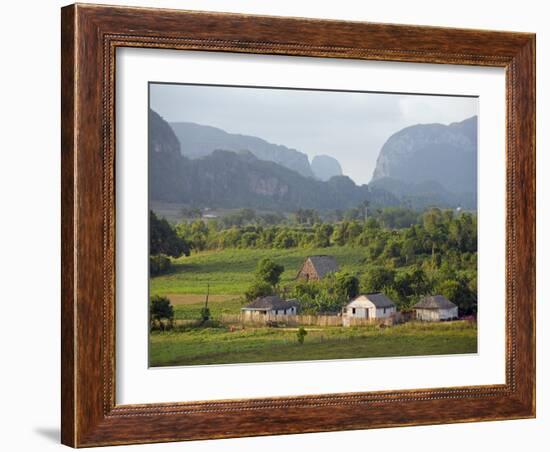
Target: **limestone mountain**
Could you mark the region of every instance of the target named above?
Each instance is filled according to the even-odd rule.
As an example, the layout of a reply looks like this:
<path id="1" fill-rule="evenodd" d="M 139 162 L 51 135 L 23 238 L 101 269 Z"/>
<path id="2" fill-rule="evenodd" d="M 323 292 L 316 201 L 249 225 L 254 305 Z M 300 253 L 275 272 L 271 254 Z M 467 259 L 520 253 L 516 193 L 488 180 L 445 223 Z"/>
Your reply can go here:
<path id="1" fill-rule="evenodd" d="M 316 155 L 312 160 L 311 164 L 311 168 L 316 178 L 320 180 L 327 181 L 334 176 L 340 176 L 343 174 L 342 169 L 337 159 L 327 155 Z"/>
<path id="2" fill-rule="evenodd" d="M 250 151 L 237 152 L 217 149 L 199 158 L 188 158 L 183 147 L 183 153 L 175 134 L 169 124 L 155 112 L 150 109 L 149 118 L 149 187 L 151 200 L 180 203 L 206 207 L 240 208 L 245 207 L 289 211 L 293 211 L 299 208 L 332 209 L 343 209 L 356 206 L 368 199 L 372 204 L 397 205 L 398 201 L 396 197 L 382 190 L 371 190 L 365 185 L 358 186 L 346 176 L 335 176 L 326 182 L 307 177 L 278 163 L 260 159 Z"/>
<path id="3" fill-rule="evenodd" d="M 189 168 L 181 154 L 179 141 L 168 123 L 159 115 L 151 109 L 149 109 L 148 124 L 148 160 L 149 170 L 148 174 L 149 186 L 149 195 L 151 200 L 163 200 L 169 202 L 178 202 L 182 192 L 185 192 L 191 189 L 188 180 Z"/>
<path id="4" fill-rule="evenodd" d="M 453 197 L 469 200 L 469 207 L 475 207 L 475 195 L 477 191 L 477 115 L 463 121 L 448 125 L 438 124 L 420 124 L 405 128 L 391 136 L 383 146 L 379 154 L 371 183 L 391 191 L 395 194 L 403 190 L 403 184 L 414 193 L 419 188 L 425 191 L 427 186 L 421 184 L 432 183 L 432 194 L 440 193 L 449 200 Z"/>
<path id="5" fill-rule="evenodd" d="M 236 152 L 244 150 L 248 150 L 259 159 L 277 163 L 306 177 L 314 177 L 307 155 L 297 150 L 281 145 L 271 143 L 258 137 L 227 132 L 219 128 L 188 122 L 173 122 L 169 124 L 180 142 L 183 154 L 192 159 L 204 157 L 219 149 Z"/>

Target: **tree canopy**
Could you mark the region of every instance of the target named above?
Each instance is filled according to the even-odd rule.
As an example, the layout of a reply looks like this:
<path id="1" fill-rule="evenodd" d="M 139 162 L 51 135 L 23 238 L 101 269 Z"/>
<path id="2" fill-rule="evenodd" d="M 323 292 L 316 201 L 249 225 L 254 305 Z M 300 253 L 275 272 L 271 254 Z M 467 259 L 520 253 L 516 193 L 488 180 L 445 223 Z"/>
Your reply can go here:
<path id="1" fill-rule="evenodd" d="M 160 256 L 150 263 L 156 269 L 168 269 L 161 254 L 174 258 L 194 252 L 235 248 L 250 249 L 326 249 L 329 255 L 331 247 L 352 247 L 361 249 L 364 257 L 356 275 L 344 271 L 320 282 L 295 282 L 286 287 L 279 287 L 284 268 L 273 259 L 265 259 L 259 262 L 249 289 L 245 295 L 248 300 L 286 290 L 285 295 L 291 295 L 304 300 L 305 309 L 312 312 L 336 311 L 357 292 L 384 292 L 398 303 L 401 308 L 409 308 L 423 296 L 440 293 L 458 305 L 462 314 L 476 313 L 477 305 L 477 216 L 473 213 L 433 208 L 420 212 L 402 208 L 371 209 L 364 215 L 347 215 L 343 212 L 321 214 L 311 209 L 298 210 L 293 218 L 274 214 L 272 225 L 262 219 L 270 214 L 244 209 L 231 213 L 225 218 L 209 220 L 195 218 L 172 225 L 151 212 L 151 254 Z"/>

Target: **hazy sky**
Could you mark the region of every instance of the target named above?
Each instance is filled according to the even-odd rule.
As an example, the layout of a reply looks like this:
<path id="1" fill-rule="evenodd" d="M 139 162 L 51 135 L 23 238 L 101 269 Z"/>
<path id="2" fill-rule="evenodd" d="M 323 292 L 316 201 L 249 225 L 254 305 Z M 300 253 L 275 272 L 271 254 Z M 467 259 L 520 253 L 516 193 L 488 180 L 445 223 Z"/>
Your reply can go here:
<path id="1" fill-rule="evenodd" d="M 478 102 L 476 98 L 398 94 L 341 92 L 209 86 L 150 84 L 150 102 L 153 109 L 169 122 L 183 121 L 218 127 L 228 132 L 257 136 L 275 144 L 281 144 L 308 154 L 310 161 L 316 155 L 324 154 L 335 157 L 341 164 L 344 174 L 349 176 L 358 184 L 368 183 L 372 176 L 381 147 L 391 135 L 405 127 L 421 123 L 449 123 L 463 120 L 477 114 Z"/>

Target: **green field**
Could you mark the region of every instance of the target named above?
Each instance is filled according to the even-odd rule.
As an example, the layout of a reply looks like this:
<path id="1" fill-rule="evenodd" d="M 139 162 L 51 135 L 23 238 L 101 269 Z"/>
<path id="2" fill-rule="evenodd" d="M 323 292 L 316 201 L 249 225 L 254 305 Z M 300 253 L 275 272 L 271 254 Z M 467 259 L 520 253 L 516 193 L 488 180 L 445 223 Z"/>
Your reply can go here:
<path id="1" fill-rule="evenodd" d="M 151 295 L 158 294 L 205 294 L 209 283 L 211 294 L 220 294 L 241 296 L 250 284 L 258 262 L 262 258 L 267 257 L 284 266 L 286 271 L 282 274 L 281 286 L 293 280 L 306 257 L 318 254 L 327 254 L 335 256 L 342 270 L 349 270 L 358 273 L 364 265 L 365 251 L 360 247 L 332 247 L 315 249 L 229 249 L 218 251 L 207 251 L 174 260 L 173 270 L 168 274 L 152 278 L 150 287 Z"/>
<path id="2" fill-rule="evenodd" d="M 223 301 L 209 301 L 208 307 L 209 307 L 211 316 L 214 320 L 218 320 L 222 314 L 238 314 L 243 304 L 240 298 L 236 297 L 237 298 L 230 299 Z M 204 308 L 204 302 L 196 303 L 186 303 L 188 302 L 181 303 L 173 302 L 174 310 L 174 316 L 175 320 L 196 320 L 200 319 L 200 311 L 203 306 Z M 181 297 L 185 300 L 185 295 Z"/>
<path id="3" fill-rule="evenodd" d="M 177 328 L 163 332 L 155 331 L 150 334 L 150 350 L 149 361 L 151 366 L 163 366 L 338 359 L 403 356 L 473 353 L 477 352 L 477 329 L 475 323 L 464 322 L 430 323 L 410 323 L 384 328 L 375 325 L 349 328 L 339 327 L 305 327 L 308 332 L 303 345 L 298 344 L 295 328 L 280 328 L 227 326 L 217 323 L 223 314 L 237 314 L 244 303 L 243 293 L 251 283 L 258 262 L 265 256 L 286 267 L 281 279 L 281 285 L 285 285 L 294 279 L 302 263 L 307 256 L 317 254 L 329 254 L 335 256 L 341 268 L 356 273 L 364 272 L 365 250 L 360 247 L 332 247 L 316 249 L 230 249 L 219 251 L 208 251 L 175 260 L 171 273 L 152 278 L 150 286 L 151 294 L 167 295 L 173 304 Z M 215 327 L 182 326 L 183 321 L 199 320 L 208 285 L 210 294 L 208 304 Z"/>
<path id="4" fill-rule="evenodd" d="M 150 366 L 161 366 L 215 364 L 337 359 L 476 353 L 477 349 L 477 329 L 475 323 L 458 321 L 441 323 L 408 323 L 386 328 L 374 326 L 364 327 L 305 327 L 308 332 L 304 344 L 300 345 L 297 341 L 295 328 L 249 328 L 232 330 L 224 327 L 216 328 L 191 328 L 183 331 L 153 332 L 150 337 Z"/>

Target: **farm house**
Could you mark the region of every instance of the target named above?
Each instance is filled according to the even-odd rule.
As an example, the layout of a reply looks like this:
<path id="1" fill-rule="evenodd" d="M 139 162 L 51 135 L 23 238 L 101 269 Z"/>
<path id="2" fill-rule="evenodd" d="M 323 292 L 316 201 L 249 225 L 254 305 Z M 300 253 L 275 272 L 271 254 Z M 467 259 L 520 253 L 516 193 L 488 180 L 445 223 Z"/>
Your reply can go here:
<path id="1" fill-rule="evenodd" d="M 381 319 L 388 318 L 396 313 L 396 307 L 393 301 L 382 293 L 378 292 L 376 293 L 362 294 L 353 299 L 344 307 L 343 314 L 344 320 L 345 318 L 368 319 Z"/>
<path id="2" fill-rule="evenodd" d="M 245 319 L 250 319 L 267 315 L 296 315 L 298 310 L 299 303 L 296 299 L 284 300 L 276 295 L 271 296 L 261 297 L 256 299 L 241 309 Z"/>
<path id="3" fill-rule="evenodd" d="M 328 274 L 339 271 L 339 267 L 336 260 L 333 256 L 325 255 L 314 255 L 307 258 L 302 265 L 297 275 L 297 279 L 314 280 L 319 280 Z"/>
<path id="4" fill-rule="evenodd" d="M 458 307 L 448 299 L 441 295 L 436 295 L 434 296 L 429 296 L 424 298 L 418 303 L 413 306 L 413 311 L 414 309 L 416 319 L 424 321 L 434 321 L 449 320 L 458 318 Z"/>

